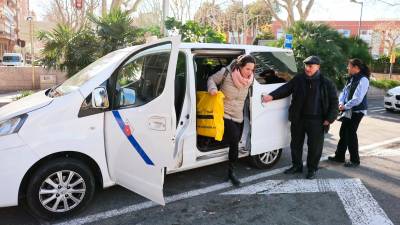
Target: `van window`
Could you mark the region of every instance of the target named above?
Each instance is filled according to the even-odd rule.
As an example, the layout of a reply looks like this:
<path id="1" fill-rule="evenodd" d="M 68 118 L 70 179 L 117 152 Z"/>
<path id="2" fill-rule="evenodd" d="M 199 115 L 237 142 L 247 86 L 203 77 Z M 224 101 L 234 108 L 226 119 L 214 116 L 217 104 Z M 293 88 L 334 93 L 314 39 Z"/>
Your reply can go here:
<path id="1" fill-rule="evenodd" d="M 3 62 L 20 62 L 21 60 L 22 59 L 18 56 L 3 56 Z"/>
<path id="2" fill-rule="evenodd" d="M 293 53 L 291 52 L 254 52 L 250 54 L 256 59 L 255 78 L 259 83 L 264 84 L 281 83 L 285 82 L 289 80 L 297 73 L 297 69 Z"/>
<path id="3" fill-rule="evenodd" d="M 127 62 L 118 73 L 117 78 L 117 98 L 116 105 L 119 107 L 134 107 L 143 105 L 151 101 L 157 97 L 163 92 L 167 75 L 167 72 L 169 63 L 171 48 L 165 51 L 147 54 L 134 57 Z"/>

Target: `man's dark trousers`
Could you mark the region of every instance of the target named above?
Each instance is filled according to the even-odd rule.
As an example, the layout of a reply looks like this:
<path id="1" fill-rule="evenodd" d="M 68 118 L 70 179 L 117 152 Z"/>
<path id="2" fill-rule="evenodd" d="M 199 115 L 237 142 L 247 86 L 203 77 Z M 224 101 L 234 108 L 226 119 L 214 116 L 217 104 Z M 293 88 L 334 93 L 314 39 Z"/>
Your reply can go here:
<path id="1" fill-rule="evenodd" d="M 303 166 L 302 159 L 303 148 L 305 136 L 307 133 L 307 143 L 308 147 L 307 164 L 308 170 L 316 171 L 321 157 L 323 147 L 324 139 L 324 134 L 323 123 L 322 119 L 301 119 L 298 121 L 292 122 L 291 127 L 291 145 L 290 143 L 291 150 L 292 162 L 293 166 L 300 168 Z"/>

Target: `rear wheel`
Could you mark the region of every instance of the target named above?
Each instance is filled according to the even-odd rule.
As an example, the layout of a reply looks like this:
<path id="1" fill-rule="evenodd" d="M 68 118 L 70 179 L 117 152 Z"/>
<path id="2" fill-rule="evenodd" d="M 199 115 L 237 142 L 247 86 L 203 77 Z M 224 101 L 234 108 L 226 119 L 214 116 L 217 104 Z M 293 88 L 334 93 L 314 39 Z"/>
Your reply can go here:
<path id="1" fill-rule="evenodd" d="M 281 156 L 282 152 L 282 149 L 278 149 L 276 150 L 275 150 L 267 152 L 252 156 L 250 156 L 250 163 L 255 167 L 261 169 L 266 169 L 270 168 L 276 164 L 279 160 Z"/>
<path id="2" fill-rule="evenodd" d="M 59 158 L 47 163 L 34 172 L 28 184 L 26 196 L 26 205 L 31 213 L 35 216 L 45 219 L 58 218 L 66 216 L 74 213 L 85 207 L 93 197 L 95 189 L 95 180 L 92 172 L 88 166 L 78 160 L 69 158 Z"/>

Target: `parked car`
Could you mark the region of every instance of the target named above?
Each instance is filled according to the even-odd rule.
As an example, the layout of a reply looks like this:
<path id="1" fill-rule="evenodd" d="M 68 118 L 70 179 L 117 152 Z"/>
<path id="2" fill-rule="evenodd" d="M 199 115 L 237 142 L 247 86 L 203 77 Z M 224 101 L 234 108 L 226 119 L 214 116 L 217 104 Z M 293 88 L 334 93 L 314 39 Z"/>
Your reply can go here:
<path id="1" fill-rule="evenodd" d="M 2 59 L 2 64 L 5 66 L 23 66 L 24 64 L 24 60 L 22 54 L 18 53 L 4 53 Z"/>
<path id="2" fill-rule="evenodd" d="M 395 87 L 387 91 L 384 97 L 384 106 L 386 110 L 391 111 L 399 111 L 400 109 L 400 86 Z"/>
<path id="3" fill-rule="evenodd" d="M 163 194 L 164 175 L 222 162 L 228 159 L 228 145 L 196 134 L 196 91 L 205 91 L 208 77 L 241 54 L 252 54 L 257 60 L 254 83 L 244 111 L 245 119 L 239 157 L 247 157 L 258 168 L 271 168 L 279 159 L 283 148 L 289 145 L 290 130 L 287 117 L 290 97 L 264 105 L 261 101 L 261 95 L 277 88 L 284 83 L 267 84 L 257 75 L 266 69 L 273 69 L 283 77 L 290 78 L 297 70 L 292 50 L 258 46 L 196 43 L 180 43 L 180 37 L 171 37 L 149 44 L 130 47 L 112 52 L 93 63 L 60 85 L 34 94 L 0 108 L 0 207 L 14 206 L 23 203 L 35 215 L 46 219 L 66 216 L 83 208 L 90 202 L 96 189 L 108 187 L 117 184 L 161 204 L 165 204 Z"/>

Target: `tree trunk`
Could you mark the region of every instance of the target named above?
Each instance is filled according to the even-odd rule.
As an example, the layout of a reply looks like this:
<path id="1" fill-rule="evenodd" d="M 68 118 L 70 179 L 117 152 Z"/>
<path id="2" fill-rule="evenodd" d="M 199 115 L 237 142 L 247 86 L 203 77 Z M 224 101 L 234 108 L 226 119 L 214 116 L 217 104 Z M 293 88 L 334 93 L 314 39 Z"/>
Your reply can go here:
<path id="1" fill-rule="evenodd" d="M 102 11 L 102 17 L 105 17 L 107 14 L 107 10 L 108 12 L 107 7 L 107 0 L 102 0 L 101 13 Z"/>

